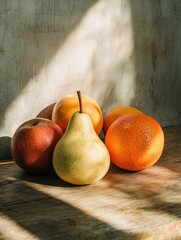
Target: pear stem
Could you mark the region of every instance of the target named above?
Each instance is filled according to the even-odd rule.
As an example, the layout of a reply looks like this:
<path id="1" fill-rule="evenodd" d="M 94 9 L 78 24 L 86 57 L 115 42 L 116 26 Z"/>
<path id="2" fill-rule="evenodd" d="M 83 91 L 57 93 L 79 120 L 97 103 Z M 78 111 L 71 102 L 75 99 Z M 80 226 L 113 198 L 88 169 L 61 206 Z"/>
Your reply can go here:
<path id="1" fill-rule="evenodd" d="M 79 103 L 80 111 L 78 112 L 82 113 L 83 111 L 82 103 L 81 92 L 79 91 L 77 91 L 78 99 L 79 99 Z"/>

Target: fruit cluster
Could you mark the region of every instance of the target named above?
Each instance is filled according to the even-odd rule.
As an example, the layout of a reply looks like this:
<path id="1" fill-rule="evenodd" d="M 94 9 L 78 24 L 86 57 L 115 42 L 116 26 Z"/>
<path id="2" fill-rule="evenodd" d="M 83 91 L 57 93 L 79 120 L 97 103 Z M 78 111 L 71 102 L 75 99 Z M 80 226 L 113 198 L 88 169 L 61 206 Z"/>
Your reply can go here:
<path id="1" fill-rule="evenodd" d="M 111 160 L 117 166 L 125 170 L 132 171 L 139 171 L 149 167 L 158 161 L 162 153 L 164 145 L 164 135 L 161 127 L 155 119 L 147 115 L 135 108 L 128 106 L 119 106 L 112 108 L 104 119 L 99 105 L 91 98 L 82 94 L 78 90 L 77 94 L 69 95 L 65 96 L 56 103 L 50 105 L 38 114 L 37 117 L 23 123 L 16 131 L 13 136 L 11 143 L 11 151 L 13 159 L 19 167 L 28 172 L 41 174 L 53 170 L 63 180 L 73 184 L 80 185 L 90 184 L 99 180 L 105 176 L 109 169 Z M 105 143 L 98 137 L 103 129 L 105 137 Z"/>

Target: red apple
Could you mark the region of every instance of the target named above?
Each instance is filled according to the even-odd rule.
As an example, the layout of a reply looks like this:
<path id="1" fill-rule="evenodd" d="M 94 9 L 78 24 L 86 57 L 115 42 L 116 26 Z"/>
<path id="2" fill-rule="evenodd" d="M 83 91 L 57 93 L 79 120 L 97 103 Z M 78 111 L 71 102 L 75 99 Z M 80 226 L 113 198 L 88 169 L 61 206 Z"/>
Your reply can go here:
<path id="1" fill-rule="evenodd" d="M 13 159 L 19 167 L 28 172 L 33 173 L 42 173 L 47 172 L 53 169 L 52 161 L 52 157 L 54 149 L 58 141 L 62 137 L 63 133 L 60 127 L 52 121 L 44 118 L 34 118 L 24 123 L 20 126 L 18 128 L 14 134 L 11 143 L 11 151 Z"/>

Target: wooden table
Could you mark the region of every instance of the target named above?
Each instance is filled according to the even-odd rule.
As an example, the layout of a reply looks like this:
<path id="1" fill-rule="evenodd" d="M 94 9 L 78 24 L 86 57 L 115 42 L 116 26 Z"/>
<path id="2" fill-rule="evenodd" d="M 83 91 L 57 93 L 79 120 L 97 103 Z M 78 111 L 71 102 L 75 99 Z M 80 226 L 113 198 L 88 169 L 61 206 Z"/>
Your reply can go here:
<path id="1" fill-rule="evenodd" d="M 151 239 L 155 240 L 176 239 L 181 239 L 181 127 L 164 129 L 166 141 L 164 151 L 160 160 L 152 167 L 144 171 L 131 173 L 121 170 L 112 165 L 108 174 L 101 180 L 95 184 L 88 186 L 73 186 L 62 181 L 54 174 L 50 175 L 33 176 L 23 172 L 13 161 L 0 161 L 0 239 L 26 240 L 37 239 L 49 240 L 56 239 L 68 240 L 69 239 L 79 240 L 84 239 L 91 240 L 98 239 L 102 240 L 107 239 Z"/>

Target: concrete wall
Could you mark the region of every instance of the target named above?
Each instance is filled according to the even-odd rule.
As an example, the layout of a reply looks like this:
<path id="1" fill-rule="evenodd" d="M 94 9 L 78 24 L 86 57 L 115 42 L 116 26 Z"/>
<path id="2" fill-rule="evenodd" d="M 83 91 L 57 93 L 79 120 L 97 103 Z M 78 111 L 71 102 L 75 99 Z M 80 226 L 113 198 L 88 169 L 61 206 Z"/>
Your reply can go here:
<path id="1" fill-rule="evenodd" d="M 95 99 L 101 107 L 104 115 L 115 105 L 128 104 L 134 106 L 156 118 L 164 127 L 181 123 L 181 68 L 180 64 L 181 48 L 181 0 L 163 0 L 157 1 L 143 0 L 39 0 L 0 0 L 0 7 L 0 141 L 0 158 L 9 158 L 9 142 L 16 128 L 23 122 L 36 116 L 45 106 L 57 101 L 65 95 L 79 90 Z"/>

